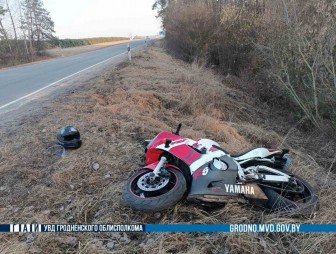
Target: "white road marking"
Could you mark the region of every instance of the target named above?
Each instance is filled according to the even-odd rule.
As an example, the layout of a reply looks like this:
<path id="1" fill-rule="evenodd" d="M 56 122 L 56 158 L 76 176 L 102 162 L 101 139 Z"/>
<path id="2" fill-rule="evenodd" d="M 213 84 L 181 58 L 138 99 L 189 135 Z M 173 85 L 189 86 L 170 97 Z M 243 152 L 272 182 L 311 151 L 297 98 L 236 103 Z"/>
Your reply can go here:
<path id="1" fill-rule="evenodd" d="M 15 100 L 6 104 L 2 106 L 0 106 L 0 110 L 5 108 L 20 101 L 36 94 L 56 84 L 74 76 L 81 73 L 94 67 L 110 60 L 117 57 L 128 54 L 127 53 L 126 51 L 126 53 L 122 53 L 120 54 L 109 58 L 93 65 L 79 71 L 61 79 L 50 84 L 31 93 Z M 135 49 L 142 46 L 142 45 L 139 46 L 132 48 Z"/>

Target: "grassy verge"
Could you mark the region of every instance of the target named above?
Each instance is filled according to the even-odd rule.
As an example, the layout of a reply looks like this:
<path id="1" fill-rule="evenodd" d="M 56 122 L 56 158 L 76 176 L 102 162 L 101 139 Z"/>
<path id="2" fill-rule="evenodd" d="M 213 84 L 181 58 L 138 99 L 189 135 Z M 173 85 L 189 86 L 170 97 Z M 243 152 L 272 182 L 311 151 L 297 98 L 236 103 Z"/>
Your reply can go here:
<path id="1" fill-rule="evenodd" d="M 121 188 L 124 180 L 142 163 L 143 151 L 141 145 L 143 139 L 152 137 L 162 130 L 172 130 L 179 122 L 183 123 L 181 134 L 193 138 L 204 137 L 213 138 L 229 151 L 236 152 L 254 145 L 281 146 L 287 139 L 273 131 L 255 125 L 255 119 L 267 116 L 257 106 L 255 100 L 248 95 L 226 85 L 210 72 L 175 60 L 160 47 L 151 47 L 136 55 L 131 63 L 121 65 L 98 78 L 88 81 L 86 88 L 69 94 L 45 106 L 45 114 L 31 119 L 25 119 L 20 126 L 0 130 L 0 222 L 6 223 L 212 223 L 336 223 L 334 174 L 326 175 L 326 170 L 298 150 L 293 151 L 293 171 L 307 179 L 318 189 L 321 209 L 311 218 L 285 218 L 275 214 L 268 214 L 249 205 L 229 203 L 224 207 L 209 211 L 183 201 L 166 211 L 158 214 L 145 214 L 133 211 L 121 203 Z M 288 234 L 276 233 L 242 234 L 217 233 L 135 234 L 104 233 L 96 234 L 84 233 L 80 234 L 12 234 L 0 235 L 0 249 L 2 253 L 107 253 L 111 251 L 118 253 L 295 253 L 335 253 L 335 234 Z M 71 123 L 80 129 L 84 143 L 80 149 L 66 152 L 63 158 L 52 157 L 50 150 L 55 144 L 55 134 L 58 128 Z M 99 164 L 99 170 L 92 169 L 94 162 Z"/>
<path id="2" fill-rule="evenodd" d="M 53 41 L 49 42 L 52 44 L 50 45 L 57 46 L 62 48 L 75 47 L 80 46 L 93 45 L 102 43 L 115 42 L 129 40 L 129 38 L 123 37 L 95 37 L 95 38 L 75 39 L 57 39 L 57 38 Z"/>
<path id="3" fill-rule="evenodd" d="M 0 69 L 11 67 L 19 65 L 24 64 L 46 60 L 56 57 L 61 57 L 70 56 L 102 48 L 108 46 L 116 45 L 122 43 L 129 42 L 129 38 L 121 37 L 96 37 L 98 38 L 76 39 L 57 39 L 57 38 L 53 41 L 49 41 L 46 49 L 42 50 L 39 54 L 34 54 L 34 60 L 32 61 L 25 56 L 27 55 L 15 56 L 7 54 L 6 57 L 0 58 Z M 1 41 L 0 43 L 0 49 L 1 47 Z"/>

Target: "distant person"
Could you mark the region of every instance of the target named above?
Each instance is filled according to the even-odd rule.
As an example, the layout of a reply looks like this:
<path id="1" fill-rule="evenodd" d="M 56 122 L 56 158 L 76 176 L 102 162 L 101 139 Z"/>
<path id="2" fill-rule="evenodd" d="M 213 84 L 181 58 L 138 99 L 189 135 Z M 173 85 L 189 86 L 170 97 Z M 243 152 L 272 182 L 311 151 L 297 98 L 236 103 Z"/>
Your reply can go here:
<path id="1" fill-rule="evenodd" d="M 129 61 L 131 61 L 131 51 L 130 44 L 128 44 L 127 50 Z"/>

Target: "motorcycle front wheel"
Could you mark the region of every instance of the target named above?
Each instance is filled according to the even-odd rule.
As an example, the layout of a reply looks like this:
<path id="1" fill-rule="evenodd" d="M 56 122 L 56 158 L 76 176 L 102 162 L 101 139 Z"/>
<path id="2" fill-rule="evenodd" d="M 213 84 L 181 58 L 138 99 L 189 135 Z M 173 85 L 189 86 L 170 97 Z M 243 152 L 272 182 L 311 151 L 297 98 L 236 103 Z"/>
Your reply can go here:
<path id="1" fill-rule="evenodd" d="M 140 170 L 130 177 L 127 181 L 124 186 L 122 195 L 123 201 L 133 209 L 148 212 L 154 212 L 163 210 L 168 208 L 174 205 L 181 200 L 187 190 L 187 186 L 185 178 L 181 172 L 175 169 L 170 168 L 167 170 L 169 174 L 162 176 L 158 178 L 154 181 L 150 181 L 150 176 L 151 170 L 144 169 Z"/>
<path id="2" fill-rule="evenodd" d="M 297 191 L 289 190 L 285 188 L 279 188 L 272 186 L 259 185 L 267 197 L 268 198 L 267 202 L 263 203 L 256 204 L 269 210 L 277 212 L 283 212 L 287 214 L 298 215 L 310 215 L 318 209 L 318 198 L 314 189 L 308 182 L 298 176 L 292 175 L 297 183 L 298 187 Z"/>

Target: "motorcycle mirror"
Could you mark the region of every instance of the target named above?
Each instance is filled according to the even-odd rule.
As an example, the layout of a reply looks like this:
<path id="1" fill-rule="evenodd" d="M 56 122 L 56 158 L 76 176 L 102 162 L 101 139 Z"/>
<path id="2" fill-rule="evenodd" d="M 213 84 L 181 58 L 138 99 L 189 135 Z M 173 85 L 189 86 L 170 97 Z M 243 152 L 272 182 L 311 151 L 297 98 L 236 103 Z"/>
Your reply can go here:
<path id="1" fill-rule="evenodd" d="M 179 135 L 179 134 L 182 124 L 180 123 L 177 128 L 176 132 L 172 134 L 178 135 Z"/>
<path id="2" fill-rule="evenodd" d="M 165 148 L 168 148 L 170 145 L 172 141 L 171 139 L 165 139 Z"/>

